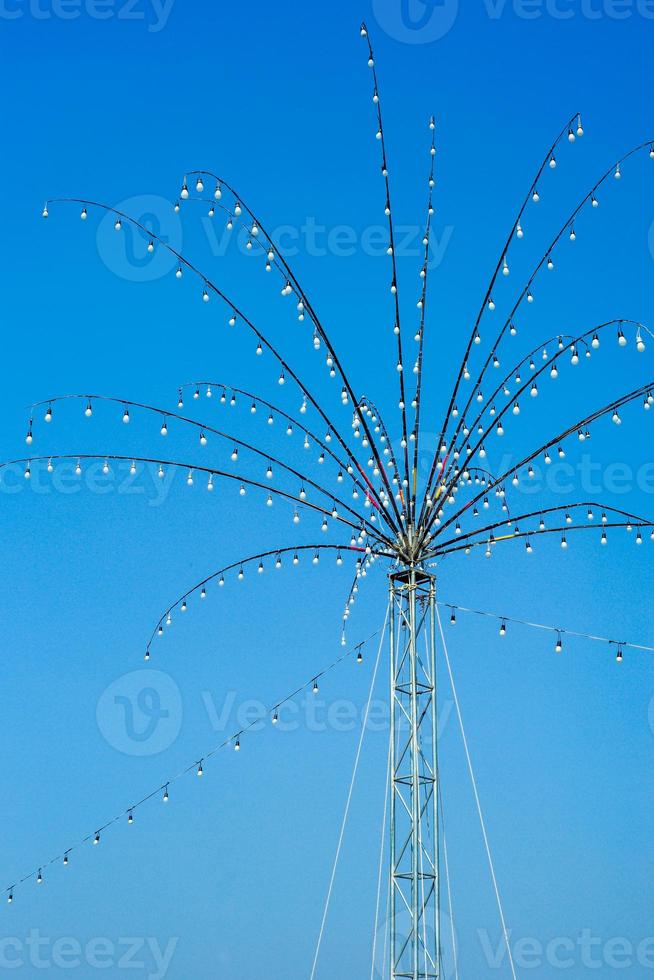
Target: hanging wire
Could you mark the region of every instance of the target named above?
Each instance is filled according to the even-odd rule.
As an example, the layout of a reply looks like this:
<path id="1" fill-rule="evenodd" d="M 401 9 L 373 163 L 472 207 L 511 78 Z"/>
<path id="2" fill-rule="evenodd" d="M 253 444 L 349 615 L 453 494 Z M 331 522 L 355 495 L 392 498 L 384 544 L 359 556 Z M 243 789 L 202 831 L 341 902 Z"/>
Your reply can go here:
<path id="1" fill-rule="evenodd" d="M 141 797 L 137 801 L 107 820 L 95 830 L 69 846 L 56 856 L 39 864 L 36 869 L 16 879 L 15 883 L 4 890 L 13 903 L 16 889 L 23 884 L 42 875 L 44 869 L 63 862 L 67 865 L 71 854 L 86 844 L 93 842 L 108 829 L 127 818 L 128 823 L 133 823 L 134 813 L 156 797 L 168 801 L 170 787 L 186 776 L 193 773 L 198 774 L 210 759 L 223 749 L 240 745 L 240 738 L 252 731 L 261 721 L 255 720 L 210 749 L 197 756 L 193 762 L 165 779 L 154 789 Z M 369 643 L 383 632 L 384 627 L 380 627 L 359 644 L 340 656 L 311 676 L 310 680 L 301 684 L 290 693 L 266 708 L 268 717 L 276 717 L 280 709 L 306 691 L 313 688 L 316 682 L 327 676 L 339 666 L 354 656 L 360 647 Z"/>
<path id="2" fill-rule="evenodd" d="M 513 954 L 510 943 L 510 936 L 507 926 L 492 855 L 475 776 L 457 692 L 439 610 L 437 605 L 436 610 L 439 629 L 451 688 L 465 752 L 467 764 L 474 795 L 490 872 L 491 876 L 504 938 L 513 979 L 517 980 Z"/>
<path id="3" fill-rule="evenodd" d="M 381 634 L 367 701 L 363 717 L 362 725 L 343 817 L 326 897 L 324 909 L 310 976 L 310 980 L 314 980 L 316 973 L 336 875 L 339 862 L 346 829 L 363 746 L 381 655 L 389 615 L 387 610 L 383 625 L 380 630 Z"/>
<path id="4" fill-rule="evenodd" d="M 654 652 L 654 646 L 622 640 L 618 640 L 591 633 L 557 627 L 540 623 L 467 607 L 443 601 L 438 601 L 438 605 L 442 608 L 489 619 L 503 623 L 509 623 L 540 630 L 555 634 L 559 637 L 568 636 L 587 640 L 625 649 L 629 648 L 645 652 Z"/>

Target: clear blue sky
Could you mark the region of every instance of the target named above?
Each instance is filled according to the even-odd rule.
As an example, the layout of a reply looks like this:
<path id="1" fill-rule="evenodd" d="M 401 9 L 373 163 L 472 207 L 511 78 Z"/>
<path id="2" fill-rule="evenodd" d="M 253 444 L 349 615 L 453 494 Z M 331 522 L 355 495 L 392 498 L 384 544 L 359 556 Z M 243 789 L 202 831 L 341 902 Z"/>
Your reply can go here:
<path id="1" fill-rule="evenodd" d="M 271 359 L 255 359 L 253 338 L 230 330 L 217 302 L 202 304 L 201 285 L 148 258 L 144 242 L 104 227 L 96 211 L 82 225 L 76 208 L 52 208 L 47 223 L 39 216 L 47 196 L 87 197 L 154 216 L 160 230 L 253 312 L 347 427 L 347 417 L 305 332 L 256 261 L 227 241 L 199 204 L 188 204 L 181 223 L 170 208 L 186 171 L 204 167 L 226 176 L 297 254 L 293 259 L 359 389 L 371 393 L 398 432 L 388 261 L 373 244 L 384 215 L 369 73 L 358 24 L 365 16 L 376 44 L 398 224 L 407 228 L 399 276 L 411 350 L 419 285 L 416 234 L 424 219 L 429 114 L 437 115 L 436 263 L 429 292 L 425 429 L 438 430 L 451 380 L 511 220 L 548 145 L 574 111 L 583 112 L 585 138 L 560 150 L 557 170 L 546 173 L 500 300 L 504 306 L 580 197 L 629 147 L 654 136 L 650 96 L 652 12 L 644 2 L 462 4 L 391 0 L 350 4 L 108 3 L 5 0 L 0 9 L 3 86 L 3 459 L 23 456 L 29 403 L 68 392 L 98 392 L 174 409 L 178 384 L 203 377 L 262 392 L 297 412 L 296 392 L 278 387 Z M 81 492 L 57 492 L 42 472 L 28 484 L 15 474 L 2 483 L 0 615 L 2 626 L 2 882 L 7 886 L 86 835 L 240 727 L 234 713 L 250 697 L 271 704 L 340 654 L 340 614 L 353 569 L 328 562 L 230 583 L 172 627 L 151 665 L 171 725 L 140 753 L 106 704 L 139 691 L 145 641 L 168 602 L 205 575 L 256 550 L 321 539 L 318 519 L 307 517 L 295 531 L 288 510 L 174 481 L 164 496 L 149 472 L 126 494 L 124 470 L 101 485 L 86 477 Z M 227 751 L 172 789 L 168 807 L 157 801 L 71 857 L 70 868 L 52 867 L 42 888 L 29 881 L 1 911 L 2 972 L 41 977 L 35 938 L 48 968 L 67 954 L 72 975 L 93 977 L 92 952 L 117 976 L 127 937 L 141 937 L 131 976 L 308 978 L 358 731 L 315 730 L 303 708 L 298 731 L 249 735 L 239 756 Z M 607 647 L 570 640 L 556 659 L 551 636 L 513 627 L 502 641 L 495 623 L 461 618 L 449 641 L 513 940 L 592 937 L 641 944 L 651 935 L 653 668 L 649 655 L 630 653 L 619 669 Z M 444 563 L 438 593 L 447 601 L 602 635 L 651 643 L 652 546 L 617 532 L 604 550 L 596 533 L 576 537 L 565 555 L 552 539 L 527 558 L 520 544 Z M 652 323 L 653 165 L 644 152 L 604 189 L 598 211 L 583 214 L 574 246 L 565 241 L 520 323 L 520 352 L 559 332 L 578 332 L 619 315 Z M 368 735 L 318 980 L 368 977 L 387 741 L 383 726 Z M 462 977 L 509 976 L 508 965 L 490 969 L 479 931 L 497 947 L 499 927 L 447 684 L 443 675 L 443 784 Z M 513 429 L 522 447 L 654 376 L 654 341 L 642 357 L 611 342 L 573 377 L 570 367 Z M 621 427 L 597 426 L 589 458 L 604 485 L 597 498 L 653 517 L 650 419 L 635 406 Z M 99 408 L 88 421 L 75 403 L 58 407 L 51 428 L 38 416 L 33 452 L 163 453 L 158 418 L 135 414 L 126 430 L 119 406 Z M 336 701 L 365 702 L 375 650 L 371 644 L 362 669 L 346 663 L 321 684 L 318 716 Z M 352 642 L 371 634 L 384 619 L 386 581 L 379 565 L 367 580 L 349 625 Z M 231 449 L 172 426 L 165 453 L 198 464 L 225 465 Z M 212 401 L 188 410 L 266 444 L 272 439 L 262 419 Z M 640 978 L 650 973 L 633 951 L 620 972 L 608 952 L 592 970 L 578 945 L 568 975 Z M 554 978 L 562 972 L 537 952 L 533 978 Z M 152 952 L 176 939 L 171 962 L 158 974 Z M 302 462 L 302 450 L 276 436 L 279 450 Z M 385 662 L 377 695 L 386 695 Z"/>

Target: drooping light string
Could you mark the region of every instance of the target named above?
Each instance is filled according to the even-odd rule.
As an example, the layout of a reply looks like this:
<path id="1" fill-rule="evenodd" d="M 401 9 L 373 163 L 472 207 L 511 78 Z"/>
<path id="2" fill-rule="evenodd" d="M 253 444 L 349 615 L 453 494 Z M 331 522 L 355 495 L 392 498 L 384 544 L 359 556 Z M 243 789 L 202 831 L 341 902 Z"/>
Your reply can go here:
<path id="1" fill-rule="evenodd" d="M 251 453 L 259 458 L 271 460 L 283 470 L 327 497 L 335 500 L 345 511 L 358 520 L 364 520 L 359 512 L 323 486 L 277 457 L 271 457 L 269 452 L 219 429 L 174 412 L 166 412 L 161 429 L 162 436 L 168 434 L 168 422 L 172 419 L 194 428 L 200 432 L 200 445 L 207 445 L 207 433 L 215 436 Z M 151 414 L 162 415 L 162 409 L 147 404 L 110 396 L 81 394 L 71 394 L 47 400 L 48 407 L 61 401 L 80 400 L 87 404 L 95 402 L 124 405 L 129 418 L 128 408 L 137 409 Z M 379 532 L 366 521 L 369 531 L 375 535 Z M 38 402 L 32 408 L 37 408 L 46 402 Z M 385 539 L 390 545 L 390 540 Z"/>
<path id="2" fill-rule="evenodd" d="M 598 419 L 631 402 L 651 393 L 654 388 L 654 382 L 650 382 L 615 400 L 568 427 L 500 475 L 488 489 L 493 489 L 526 466 L 553 446 L 558 446 L 563 444 L 568 436 L 583 430 Z M 440 534 L 460 516 L 459 510 L 443 523 L 439 529 Z M 438 513 L 434 513 L 433 517 L 428 520 L 423 533 L 426 539 L 429 529 Z M 476 497 L 467 506 L 476 503 L 484 492 Z"/>
<path id="3" fill-rule="evenodd" d="M 277 247 L 261 221 L 227 180 L 211 172 L 212 171 L 193 171 L 192 174 L 204 175 L 215 181 L 217 186 L 227 189 L 233 196 L 239 209 L 244 210 L 265 240 L 270 251 L 281 266 L 287 277 L 283 293 L 287 295 L 294 292 L 298 298 L 298 307 L 301 317 L 308 316 L 318 337 L 328 350 L 328 358 L 331 370 L 340 375 L 344 386 L 343 390 L 346 397 L 354 404 L 356 399 L 352 386 L 332 343 L 329 338 L 324 327 L 306 293 L 303 289 L 283 254 Z M 369 442 L 373 450 L 373 454 L 382 473 L 386 491 L 390 494 L 390 488 L 381 464 L 377 447 L 364 419 L 363 424 Z M 395 518 L 399 525 L 400 514 L 392 501 Z M 348 448 L 343 444 L 343 448 Z"/>
<path id="4" fill-rule="evenodd" d="M 213 467 L 193 465 L 176 460 L 164 459 L 156 457 L 130 456 L 115 454 L 53 454 L 49 456 L 39 456 L 18 458 L 0 463 L 0 470 L 12 466 L 23 465 L 27 468 L 24 475 L 28 476 L 31 464 L 35 462 L 47 462 L 49 472 L 56 461 L 64 461 L 77 460 L 76 473 L 80 476 L 82 472 L 81 461 L 89 461 L 108 460 L 117 462 L 142 463 L 159 466 L 159 476 L 164 477 L 166 468 L 187 470 L 192 475 L 194 471 L 216 479 L 220 478 L 254 488 L 265 490 L 268 494 L 268 501 L 272 500 L 273 496 L 299 504 L 308 509 L 329 517 L 360 533 L 360 524 L 355 523 L 337 513 L 335 517 L 332 509 L 327 509 L 311 502 L 306 499 L 306 494 L 295 495 L 278 488 L 271 488 L 266 484 L 238 474 L 226 472 Z M 376 531 L 373 538 L 379 540 Z"/>
<path id="5" fill-rule="evenodd" d="M 170 799 L 170 788 L 186 776 L 193 774 L 197 776 L 203 775 L 206 764 L 223 749 L 240 746 L 242 738 L 257 729 L 262 721 L 258 718 L 199 756 L 189 765 L 183 768 L 160 783 L 156 788 L 142 796 L 139 800 L 120 812 L 49 860 L 40 864 L 36 869 L 16 879 L 15 883 L 5 889 L 8 904 L 13 904 L 16 896 L 16 890 L 33 879 L 38 884 L 44 884 L 44 870 L 61 863 L 66 867 L 69 863 L 69 856 L 87 844 L 98 845 L 106 831 L 125 820 L 131 826 L 135 821 L 134 814 L 156 798 L 168 803 Z M 332 661 L 318 672 L 313 674 L 309 680 L 301 684 L 290 693 L 266 709 L 266 715 L 274 722 L 275 717 L 279 722 L 279 711 L 306 691 L 312 690 L 316 684 L 345 662 L 358 655 L 359 650 L 365 647 L 383 631 L 381 626 L 364 640 Z"/>
<path id="6" fill-rule="evenodd" d="M 540 533 L 546 530 L 545 517 L 551 515 L 565 515 L 566 526 L 571 526 L 573 522 L 572 514 L 578 510 L 585 510 L 589 526 L 599 526 L 594 522 L 596 513 L 601 513 L 601 526 L 606 525 L 608 520 L 606 513 L 625 518 L 625 526 L 631 530 L 634 526 L 641 528 L 654 528 L 654 521 L 601 502 L 585 500 L 542 508 L 534 511 L 517 515 L 465 533 L 457 531 L 454 537 L 443 541 L 439 538 L 437 547 L 443 551 L 453 545 L 464 547 L 471 543 L 472 538 L 481 537 L 483 544 L 497 529 L 505 529 L 510 532 L 503 537 L 509 538 L 518 535 L 523 522 L 539 518 L 539 528 L 525 531 L 527 535 Z"/>
<path id="7" fill-rule="evenodd" d="M 531 287 L 539 272 L 548 262 L 554 250 L 563 236 L 574 223 L 578 215 L 588 204 L 596 200 L 595 195 L 598 190 L 613 174 L 614 170 L 613 165 L 604 173 L 571 214 L 561 229 L 557 234 L 532 273 L 526 285 L 521 292 L 507 319 L 502 327 L 480 372 L 473 390 L 478 390 L 486 371 L 491 364 L 494 351 L 509 329 L 517 311 L 524 299 L 531 300 Z M 623 160 L 627 159 L 647 148 L 651 147 L 651 139 L 636 146 L 623 156 Z M 444 427 L 444 431 L 447 426 L 463 372 L 462 365 Z M 440 445 L 435 454 L 428 483 L 430 488 L 435 475 Z M 472 398 L 472 394 L 462 415 L 467 415 L 467 411 Z M 441 445 L 445 436 L 445 430 L 440 439 Z M 454 439 L 460 430 L 460 421 Z M 467 354 L 463 362 L 467 364 Z"/>
<path id="8" fill-rule="evenodd" d="M 422 284 L 418 306 L 420 313 L 418 342 L 419 346 L 416 364 L 416 385 L 413 403 L 414 415 L 414 425 L 412 436 L 414 444 L 412 472 L 411 476 L 412 484 L 410 496 L 410 521 L 415 524 L 418 492 L 418 471 L 420 428 L 423 362 L 424 352 L 424 338 L 426 326 L 426 308 L 430 250 L 430 242 L 433 210 L 433 195 L 436 152 L 435 132 L 436 126 L 434 115 L 428 124 L 431 132 L 430 169 L 428 183 L 428 199 L 427 216 L 423 241 L 424 248 L 423 263 L 420 273 Z"/>
<path id="9" fill-rule="evenodd" d="M 207 593 L 207 586 L 214 582 L 223 590 L 228 580 L 224 577 L 237 568 L 237 579 L 242 582 L 245 578 L 245 569 L 255 564 L 259 573 L 263 573 L 265 567 L 264 560 L 273 559 L 273 567 L 278 570 L 283 567 L 282 556 L 293 554 L 292 566 L 297 567 L 300 563 L 299 554 L 310 552 L 313 556 L 312 564 L 318 564 L 315 557 L 324 551 L 335 551 L 337 556 L 336 561 L 337 565 L 342 564 L 342 553 L 357 553 L 357 571 L 366 559 L 370 559 L 375 554 L 369 545 L 363 545 L 363 539 L 357 539 L 362 543 L 339 544 L 313 544 L 295 545 L 277 548 L 255 554 L 226 565 L 208 575 L 193 585 L 166 607 L 163 615 L 159 617 L 146 645 L 145 660 L 151 659 L 152 644 L 156 637 L 164 636 L 164 626 L 172 624 L 172 613 L 178 609 L 185 610 L 191 597 Z"/>
<path id="10" fill-rule="evenodd" d="M 347 473 L 353 483 L 360 491 L 372 494 L 372 489 L 365 475 L 361 473 L 361 465 L 348 448 L 347 455 L 349 462 L 347 463 L 332 449 L 329 443 L 319 437 L 295 416 L 289 414 L 277 405 L 251 392 L 218 382 L 188 382 L 180 386 L 179 391 L 178 407 L 183 407 L 183 391 L 192 390 L 194 399 L 199 398 L 200 390 L 205 389 L 206 397 L 211 397 L 213 389 L 232 393 L 232 397 L 239 395 L 251 401 L 251 410 L 253 414 L 253 406 L 264 406 L 270 413 L 267 420 L 269 425 L 273 425 L 276 415 L 285 420 L 288 424 L 286 431 L 289 435 L 289 427 L 296 428 L 305 436 L 305 448 L 310 448 L 313 443 L 334 460 L 339 465 L 339 473 Z M 300 410 L 301 415 L 306 413 L 306 400 L 303 400 Z M 222 395 L 218 401 L 223 402 Z M 356 474 L 361 474 L 360 478 Z"/>
<path id="11" fill-rule="evenodd" d="M 534 191 L 549 162 L 563 138 L 573 130 L 573 126 L 582 117 L 576 112 L 561 130 L 546 153 L 527 194 L 510 230 L 505 244 L 502 249 L 494 272 L 481 305 L 467 345 L 442 424 L 436 450 L 437 455 L 444 441 L 452 410 L 457 398 L 459 388 L 473 345 L 478 342 L 480 323 L 485 312 L 490 305 L 497 280 L 507 261 L 508 252 L 514 238 L 520 240 L 524 237 L 523 221 L 525 213 L 532 200 Z M 426 485 L 426 495 L 431 494 L 431 484 L 435 471 L 434 464 Z M 420 515 L 419 524 L 425 518 L 424 507 Z M 434 463 L 438 462 L 436 455 Z"/>
<path id="12" fill-rule="evenodd" d="M 537 379 L 548 372 L 554 380 L 558 377 L 558 362 L 569 353 L 572 366 L 580 362 L 578 352 L 580 345 L 586 349 L 586 357 L 591 357 L 591 350 L 599 349 L 599 334 L 611 326 L 618 326 L 618 336 L 624 337 L 621 327 L 628 323 L 635 327 L 637 337 L 642 337 L 641 331 L 650 332 L 644 323 L 622 318 L 607 321 L 575 337 L 563 335 L 557 335 L 540 344 L 519 361 L 496 387 L 472 422 L 462 424 L 464 439 L 457 447 L 458 456 L 466 450 L 468 460 L 473 458 L 485 441 L 482 437 L 474 447 L 468 449 L 473 432 L 483 436 L 489 431 L 482 423 L 486 412 L 490 411 L 493 426 L 497 429 L 503 419 L 510 411 L 515 415 L 519 414 L 520 398 L 526 392 L 533 393 Z M 451 460 L 446 470 L 439 468 L 439 480 L 446 485 L 454 469 L 454 461 Z M 507 387 L 513 379 L 519 386 L 522 381 L 521 373 L 528 364 L 527 381 L 514 392 Z M 495 408 L 496 398 L 502 394 L 512 400 L 498 413 Z M 540 355 L 543 364 L 537 369 L 534 360 L 535 355 Z M 549 349 L 554 342 L 557 347 L 556 352 L 550 356 Z M 638 352 L 644 352 L 645 344 L 641 341 Z"/>
<path id="13" fill-rule="evenodd" d="M 561 626 L 554 626 L 471 608 L 439 599 L 436 603 L 443 609 L 453 613 L 463 613 L 492 620 L 505 625 L 509 624 L 540 630 L 552 634 L 556 637 L 555 651 L 560 653 L 563 649 L 563 637 L 572 637 L 600 643 L 607 646 L 611 649 L 615 648 L 616 658 L 619 663 L 623 658 L 623 650 L 628 649 L 654 653 L 654 646 L 623 640 L 619 640 L 593 633 L 562 628 Z M 456 621 L 456 615 L 453 620 L 450 614 L 450 622 L 454 625 Z"/>
<path id="14" fill-rule="evenodd" d="M 405 386 L 404 375 L 404 363 L 398 285 L 398 274 L 396 256 L 394 221 L 392 213 L 388 159 L 383 122 L 378 80 L 371 39 L 364 23 L 362 36 L 368 48 L 368 64 L 372 72 L 373 86 L 373 102 L 375 106 L 378 129 L 377 134 L 380 144 L 382 161 L 381 170 L 385 188 L 386 198 L 385 213 L 388 219 L 389 241 L 388 251 L 391 261 L 392 273 L 391 292 L 393 297 L 395 316 L 394 331 L 397 341 L 397 372 L 400 398 L 399 405 L 401 411 L 404 470 L 402 485 L 406 493 L 405 504 L 403 512 L 404 517 L 411 517 L 408 513 L 409 477 L 408 438 Z"/>
<path id="15" fill-rule="evenodd" d="M 97 208 L 108 213 L 117 215 L 117 222 L 124 220 L 145 235 L 151 235 L 159 246 L 171 253 L 178 261 L 180 265 L 192 272 L 203 282 L 208 290 L 218 296 L 231 310 L 234 318 L 238 317 L 254 334 L 262 346 L 270 352 L 281 367 L 280 383 L 284 382 L 286 374 L 290 376 L 323 419 L 334 434 L 345 451 L 349 451 L 346 441 L 326 413 L 320 402 L 316 399 L 276 348 L 256 326 L 252 320 L 212 281 L 206 278 L 197 267 L 168 243 L 151 232 L 140 222 L 129 215 L 103 203 L 73 198 L 54 198 L 49 200 L 48 204 L 61 203 L 74 203 Z M 396 530 L 396 526 L 379 501 L 381 515 L 392 530 Z M 381 470 L 385 480 L 387 475 Z M 375 445 L 372 438 L 371 445 Z M 391 499 L 391 505 L 395 502 Z"/>

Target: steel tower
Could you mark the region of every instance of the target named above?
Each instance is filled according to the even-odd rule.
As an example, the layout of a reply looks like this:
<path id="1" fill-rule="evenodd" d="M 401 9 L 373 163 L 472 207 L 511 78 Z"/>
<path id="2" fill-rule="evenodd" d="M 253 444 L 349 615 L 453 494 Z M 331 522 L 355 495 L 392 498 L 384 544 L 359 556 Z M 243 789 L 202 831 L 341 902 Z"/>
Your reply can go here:
<path id="1" fill-rule="evenodd" d="M 440 977 L 438 803 L 437 710 L 435 659 L 435 577 L 412 565 L 391 575 L 389 597 L 391 691 L 390 810 L 390 980 L 433 980 Z"/>

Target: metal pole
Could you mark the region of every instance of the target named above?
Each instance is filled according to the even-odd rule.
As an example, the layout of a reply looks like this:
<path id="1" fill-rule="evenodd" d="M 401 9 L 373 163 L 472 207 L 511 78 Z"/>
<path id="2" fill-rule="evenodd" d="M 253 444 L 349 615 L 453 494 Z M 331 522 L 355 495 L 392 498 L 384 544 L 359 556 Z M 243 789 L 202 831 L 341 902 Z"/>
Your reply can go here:
<path id="1" fill-rule="evenodd" d="M 391 980 L 440 980 L 439 931 L 438 809 L 438 785 L 435 651 L 435 578 L 418 567 L 409 566 L 391 575 L 389 592 L 391 696 L 390 915 Z M 421 656 L 419 643 L 424 633 L 426 650 Z"/>

